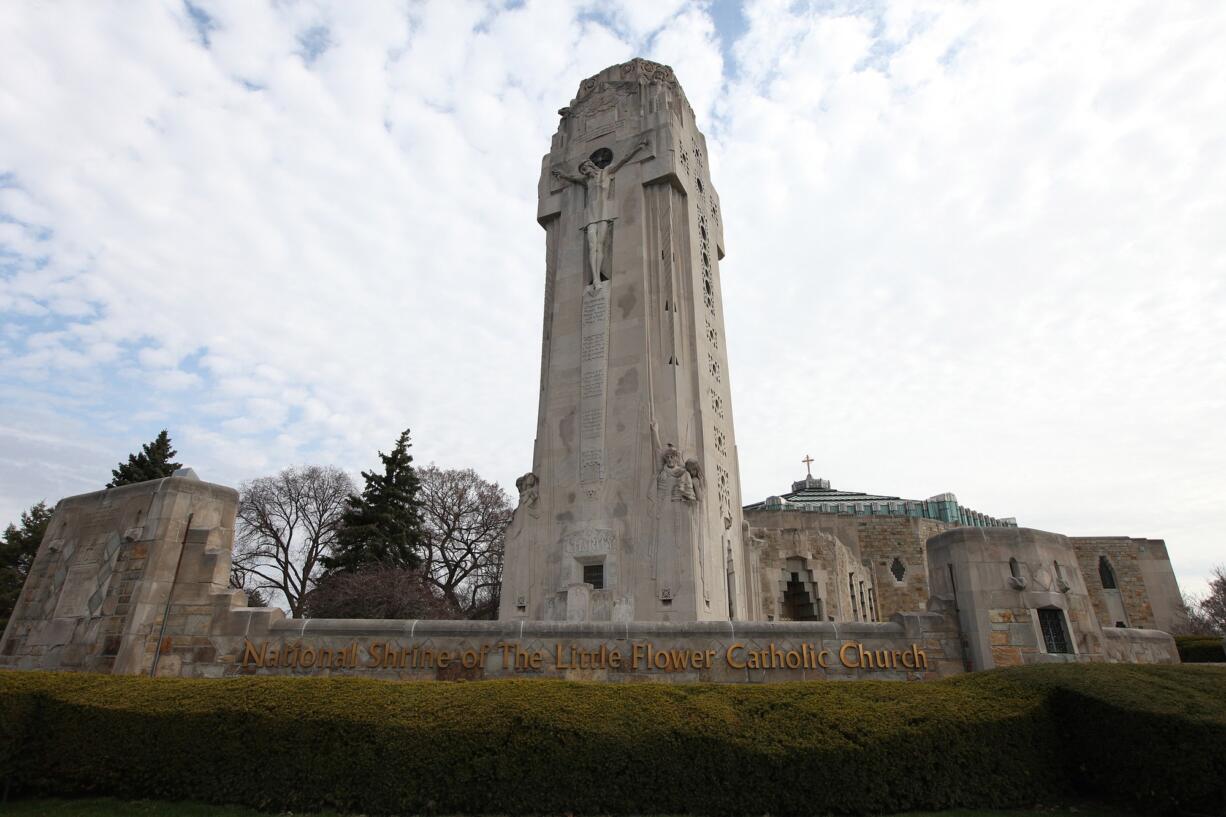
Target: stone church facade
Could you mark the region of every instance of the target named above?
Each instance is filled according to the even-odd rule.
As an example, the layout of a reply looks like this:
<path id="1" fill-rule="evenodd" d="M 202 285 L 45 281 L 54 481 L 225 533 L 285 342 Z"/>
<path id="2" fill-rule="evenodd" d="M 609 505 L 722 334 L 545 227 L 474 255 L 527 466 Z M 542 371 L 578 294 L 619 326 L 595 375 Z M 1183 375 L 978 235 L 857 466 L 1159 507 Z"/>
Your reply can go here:
<path id="1" fill-rule="evenodd" d="M 986 564 L 965 579 L 966 592 L 986 591 L 994 581 L 1019 599 L 996 600 L 999 620 L 989 625 L 1038 622 L 1037 611 L 1045 606 L 1064 611 L 1065 627 L 1072 634 L 1084 625 L 1100 632 L 1109 628 L 1171 631 L 1185 613 L 1166 545 L 1162 540 L 1119 537 L 1067 537 L 1019 528 L 1014 518 L 996 518 L 958 505 L 949 493 L 921 500 L 834 490 L 828 481 L 811 477 L 793 483 L 791 492 L 744 507 L 744 531 L 753 591 L 750 601 L 754 618 L 766 621 L 883 622 L 904 611 L 928 610 L 954 598 L 947 532 L 962 530 L 998 542 L 1044 540 L 1043 555 L 1020 559 L 1007 547 L 1001 546 L 995 573 Z M 1027 653 L 1012 650 L 1041 650 L 1042 629 L 1014 627 L 1017 645 L 999 635 L 995 663 L 1022 663 Z M 1018 600 L 1028 591 L 1014 586 L 1026 582 L 1033 594 L 1036 584 L 1076 600 L 1039 599 L 1032 608 Z M 1019 575 L 1003 574 L 1012 559 Z M 939 553 L 932 549 L 933 542 L 947 541 Z"/>

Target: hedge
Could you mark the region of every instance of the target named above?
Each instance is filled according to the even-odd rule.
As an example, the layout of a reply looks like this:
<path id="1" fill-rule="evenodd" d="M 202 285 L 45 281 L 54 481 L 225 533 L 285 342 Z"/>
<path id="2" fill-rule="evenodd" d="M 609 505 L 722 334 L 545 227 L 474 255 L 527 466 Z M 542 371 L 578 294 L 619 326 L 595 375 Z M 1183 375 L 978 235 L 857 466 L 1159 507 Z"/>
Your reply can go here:
<path id="1" fill-rule="evenodd" d="M 820 682 L 746 686 L 577 683 L 527 680 L 465 683 L 400 683 L 350 678 L 249 677 L 220 680 L 160 679 L 45 673 L 0 673 L 0 770 L 21 794 L 101 794 L 132 798 L 189 799 L 298 812 L 327 808 L 370 813 L 457 814 L 859 814 L 959 807 L 1008 807 L 1055 800 L 1076 793 L 1167 808 L 1219 813 L 1226 799 L 1226 670 L 1208 667 L 1137 667 L 1076 665 L 981 673 L 929 684 L 890 682 Z"/>
<path id="2" fill-rule="evenodd" d="M 1188 663 L 1226 663 L 1226 647 L 1221 636 L 1188 635 L 1190 636 L 1176 636 L 1175 640 L 1181 661 Z"/>
<path id="3" fill-rule="evenodd" d="M 1047 690 L 1050 710 L 1059 724 L 1061 745 L 1052 749 L 1062 752 L 1075 794 L 1115 802 L 1153 814 L 1180 814 L 1226 815 L 1226 669 L 1214 667 L 1101 664 L 1091 665 L 1071 664 L 999 671 L 1000 680 Z M 951 679 L 952 686 L 974 680 L 974 675 Z"/>

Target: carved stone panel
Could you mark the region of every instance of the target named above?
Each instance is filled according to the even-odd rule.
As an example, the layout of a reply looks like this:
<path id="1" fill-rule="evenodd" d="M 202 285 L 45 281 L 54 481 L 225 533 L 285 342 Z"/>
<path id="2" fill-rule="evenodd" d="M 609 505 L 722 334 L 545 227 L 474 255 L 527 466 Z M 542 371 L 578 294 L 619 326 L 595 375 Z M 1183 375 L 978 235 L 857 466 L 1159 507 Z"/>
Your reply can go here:
<path id="1" fill-rule="evenodd" d="M 586 287 L 582 301 L 580 409 L 580 486 L 591 491 L 605 478 L 605 422 L 608 357 L 610 284 L 606 281 Z"/>
<path id="2" fill-rule="evenodd" d="M 587 529 L 570 533 L 562 538 L 563 552 L 572 557 L 608 555 L 611 550 L 616 538 L 615 531 L 600 529 Z"/>

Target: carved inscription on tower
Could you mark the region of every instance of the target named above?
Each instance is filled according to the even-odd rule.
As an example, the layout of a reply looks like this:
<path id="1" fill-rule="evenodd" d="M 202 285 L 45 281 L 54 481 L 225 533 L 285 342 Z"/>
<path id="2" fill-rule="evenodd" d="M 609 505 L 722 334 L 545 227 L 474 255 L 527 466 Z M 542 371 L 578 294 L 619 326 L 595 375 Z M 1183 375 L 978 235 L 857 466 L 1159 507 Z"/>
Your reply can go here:
<path id="1" fill-rule="evenodd" d="M 605 457 L 605 422 L 608 355 L 610 285 L 608 281 L 586 286 L 582 300 L 580 367 L 580 484 L 586 492 L 593 492 L 604 477 Z"/>

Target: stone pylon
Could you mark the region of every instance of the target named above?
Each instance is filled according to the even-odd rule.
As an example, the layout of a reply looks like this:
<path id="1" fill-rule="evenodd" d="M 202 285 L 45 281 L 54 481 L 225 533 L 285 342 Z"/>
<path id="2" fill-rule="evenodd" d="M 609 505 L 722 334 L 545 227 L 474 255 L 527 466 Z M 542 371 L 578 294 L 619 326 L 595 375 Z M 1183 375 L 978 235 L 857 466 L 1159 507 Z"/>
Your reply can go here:
<path id="1" fill-rule="evenodd" d="M 740 490 L 718 265 L 724 254 L 719 199 L 710 180 L 705 139 L 672 69 L 638 58 L 584 80 L 562 116 L 540 176 L 538 220 L 545 231 L 546 272 L 539 414 L 532 472 L 519 479 L 520 503 L 508 534 L 500 615 L 505 620 L 686 621 L 746 618 Z"/>

